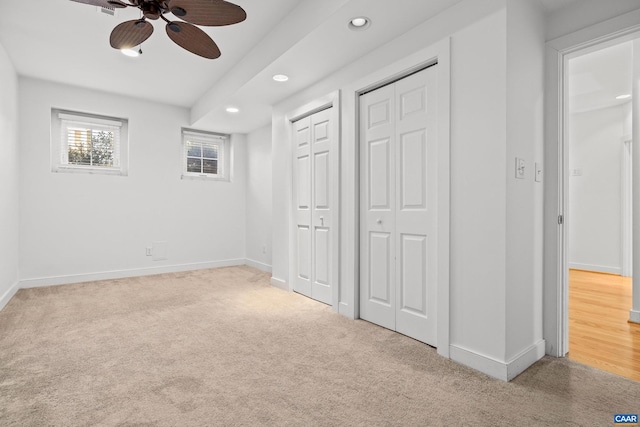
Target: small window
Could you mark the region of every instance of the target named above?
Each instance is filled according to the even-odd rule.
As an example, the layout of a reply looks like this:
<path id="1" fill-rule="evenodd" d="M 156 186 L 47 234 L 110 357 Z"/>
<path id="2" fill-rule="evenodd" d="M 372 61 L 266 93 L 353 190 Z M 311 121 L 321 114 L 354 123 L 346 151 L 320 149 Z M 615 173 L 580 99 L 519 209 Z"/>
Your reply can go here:
<path id="1" fill-rule="evenodd" d="M 127 120 L 59 110 L 53 109 L 52 114 L 52 172 L 79 172 L 127 175 Z"/>
<path id="2" fill-rule="evenodd" d="M 209 178 L 226 180 L 228 176 L 227 171 L 228 136 L 200 131 L 182 129 L 183 141 L 183 178 Z"/>

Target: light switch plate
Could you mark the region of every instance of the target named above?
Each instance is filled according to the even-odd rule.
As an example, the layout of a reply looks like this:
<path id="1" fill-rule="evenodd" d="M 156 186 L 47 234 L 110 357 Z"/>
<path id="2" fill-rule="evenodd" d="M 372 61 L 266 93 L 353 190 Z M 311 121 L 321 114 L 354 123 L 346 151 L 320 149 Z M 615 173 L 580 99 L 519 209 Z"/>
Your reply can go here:
<path id="1" fill-rule="evenodd" d="M 525 177 L 525 160 L 520 158 L 516 158 L 516 178 L 519 179 L 524 179 Z"/>
<path id="2" fill-rule="evenodd" d="M 542 177 L 543 173 L 542 166 L 540 163 L 535 163 L 535 182 L 542 182 Z"/>

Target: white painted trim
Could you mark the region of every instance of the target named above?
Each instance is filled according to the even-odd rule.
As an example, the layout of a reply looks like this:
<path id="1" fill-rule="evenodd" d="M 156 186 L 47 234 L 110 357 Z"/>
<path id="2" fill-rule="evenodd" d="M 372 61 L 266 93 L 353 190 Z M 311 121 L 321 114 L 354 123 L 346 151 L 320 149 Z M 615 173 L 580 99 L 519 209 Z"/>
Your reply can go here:
<path id="1" fill-rule="evenodd" d="M 349 85 L 343 92 L 342 151 L 342 182 L 345 219 L 342 225 L 342 236 L 344 243 L 342 276 L 345 283 L 354 283 L 346 291 L 340 305 L 340 313 L 351 318 L 359 318 L 359 184 L 359 125 L 358 97 L 363 93 L 404 77 L 429 65 L 438 64 L 438 132 L 439 141 L 438 160 L 442 179 L 438 182 L 438 215 L 439 229 L 445 231 L 438 234 L 438 261 L 437 352 L 444 357 L 449 357 L 450 325 L 449 261 L 450 256 L 450 119 L 451 39 L 448 37 L 443 40 L 376 71 Z"/>
<path id="2" fill-rule="evenodd" d="M 507 381 L 510 381 L 522 373 L 528 368 L 539 360 L 543 358 L 545 353 L 545 344 L 544 340 L 541 340 L 534 344 L 533 344 L 512 359 L 507 364 Z"/>
<path id="3" fill-rule="evenodd" d="M 340 150 L 342 137 L 340 123 L 341 112 L 340 91 L 336 90 L 290 111 L 284 116 L 288 129 L 288 138 L 287 145 L 289 150 L 288 175 L 288 199 L 290 204 L 289 215 L 289 277 L 292 283 L 291 288 L 293 290 L 293 281 L 296 274 L 295 268 L 297 261 L 296 219 L 295 204 L 293 189 L 293 166 L 294 122 L 317 112 L 327 109 L 332 108 L 331 120 L 336 141 L 332 148 L 331 161 L 331 168 L 337 172 L 335 187 L 331 197 L 331 202 L 334 210 L 332 214 L 333 221 L 332 234 L 334 248 L 332 254 L 332 279 L 333 283 L 332 290 L 332 307 L 334 311 L 339 312 L 341 287 L 340 275 L 341 257 L 340 239 L 341 221 L 341 209 L 340 204 L 342 187 L 341 180 Z M 285 289 L 289 290 L 288 284 Z"/>
<path id="4" fill-rule="evenodd" d="M 277 288 L 287 291 L 291 291 L 290 287 L 289 286 L 286 282 L 286 281 L 272 276 L 271 281 L 271 285 Z"/>
<path id="5" fill-rule="evenodd" d="M 590 271 L 594 272 L 621 275 L 622 271 L 621 267 L 616 267 L 596 265 L 571 262 L 568 264 L 568 268 L 571 269 Z"/>
<path id="6" fill-rule="evenodd" d="M 630 316 L 629 321 L 633 323 L 639 323 L 640 325 L 640 311 L 632 310 L 630 310 Z"/>
<path id="7" fill-rule="evenodd" d="M 252 267 L 260 270 L 266 272 L 271 273 L 272 271 L 272 266 L 267 264 L 262 263 L 254 260 L 249 259 L 245 259 L 245 264 Z"/>
<path id="8" fill-rule="evenodd" d="M 596 24 L 550 41 L 546 43 L 545 102 L 545 183 L 544 244 L 543 337 L 547 345 L 546 354 L 561 357 L 565 356 L 569 350 L 568 331 L 568 297 L 567 224 L 558 225 L 558 215 L 563 215 L 565 222 L 568 217 L 567 207 L 568 181 L 567 177 L 568 165 L 568 145 L 565 104 L 566 77 L 565 68 L 569 58 L 599 47 L 618 42 L 633 39 L 640 29 L 640 9 L 633 11 Z"/>
<path id="9" fill-rule="evenodd" d="M 456 345 L 450 345 L 450 358 L 454 361 L 479 371 L 491 377 L 504 381 L 508 381 L 507 364 L 491 357 L 483 355 Z"/>
<path id="10" fill-rule="evenodd" d="M 453 345 L 450 346 L 450 352 L 451 360 L 462 364 L 484 373 L 494 378 L 504 381 L 510 381 L 540 359 L 545 356 L 545 343 L 543 339 L 523 351 L 508 362 L 503 362 L 491 357 L 483 355 L 459 346 Z"/>
<path id="11" fill-rule="evenodd" d="M 7 305 L 20 288 L 19 283 L 18 281 L 11 286 L 9 288 L 0 298 L 0 311 Z"/>
<path id="12" fill-rule="evenodd" d="M 632 250 L 633 240 L 632 236 L 633 230 L 633 217 L 632 176 L 633 169 L 632 156 L 632 136 L 626 136 L 622 139 L 623 145 L 622 163 L 621 174 L 621 191 L 622 195 L 621 212 L 621 252 L 622 256 L 621 263 L 621 275 L 627 277 L 632 277 L 633 265 L 633 254 Z"/>
<path id="13" fill-rule="evenodd" d="M 196 263 L 174 265 L 137 269 L 108 271 L 104 272 L 38 278 L 21 280 L 19 283 L 20 288 L 32 288 L 85 282 L 116 279 L 179 272 L 232 266 L 245 265 L 245 259 L 234 259 L 230 260 L 226 260 Z"/>

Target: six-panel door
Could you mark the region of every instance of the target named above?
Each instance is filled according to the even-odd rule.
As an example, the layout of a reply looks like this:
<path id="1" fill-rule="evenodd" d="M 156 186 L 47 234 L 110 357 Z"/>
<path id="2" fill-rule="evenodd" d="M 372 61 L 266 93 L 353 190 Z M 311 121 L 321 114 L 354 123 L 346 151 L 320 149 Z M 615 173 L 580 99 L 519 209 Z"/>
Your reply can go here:
<path id="1" fill-rule="evenodd" d="M 296 238 L 296 257 L 294 287 L 295 291 L 327 304 L 332 304 L 332 280 L 334 244 L 332 234 L 334 208 L 332 204 L 333 196 L 332 192 L 337 190 L 335 172 L 331 171 L 334 139 L 330 108 L 299 120 L 294 123 L 295 141 L 294 154 L 293 183 L 295 204 Z"/>
<path id="2" fill-rule="evenodd" d="M 360 317 L 432 345 L 436 343 L 437 217 L 436 213 L 437 185 L 436 73 L 434 66 L 366 94 L 360 98 Z"/>

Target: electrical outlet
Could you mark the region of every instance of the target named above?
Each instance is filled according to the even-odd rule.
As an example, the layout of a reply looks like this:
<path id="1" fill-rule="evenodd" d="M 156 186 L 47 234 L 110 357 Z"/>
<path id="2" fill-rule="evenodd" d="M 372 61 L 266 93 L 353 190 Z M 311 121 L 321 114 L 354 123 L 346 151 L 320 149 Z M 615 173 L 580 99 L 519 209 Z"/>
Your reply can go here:
<path id="1" fill-rule="evenodd" d="M 525 160 L 520 158 L 516 158 L 516 178 L 519 179 L 524 179 L 525 177 Z"/>
<path id="2" fill-rule="evenodd" d="M 146 256 L 152 256 L 152 249 L 151 247 L 147 247 L 146 250 Z"/>

